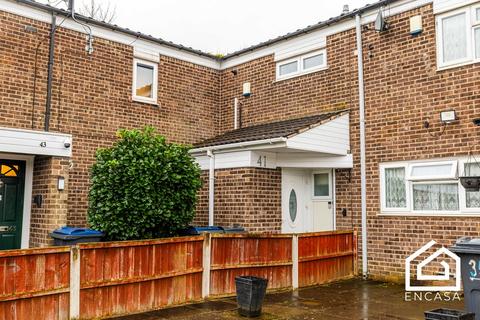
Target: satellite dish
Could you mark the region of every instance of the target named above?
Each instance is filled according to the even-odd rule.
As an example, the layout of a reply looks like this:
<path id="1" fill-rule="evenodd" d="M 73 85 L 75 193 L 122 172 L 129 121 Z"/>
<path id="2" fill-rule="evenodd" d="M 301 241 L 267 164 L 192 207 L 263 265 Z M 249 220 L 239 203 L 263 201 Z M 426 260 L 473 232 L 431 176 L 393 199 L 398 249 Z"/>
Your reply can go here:
<path id="1" fill-rule="evenodd" d="M 387 25 L 383 16 L 382 10 L 380 9 L 376 19 L 375 22 L 375 31 L 380 32 L 386 31 L 388 26 Z"/>

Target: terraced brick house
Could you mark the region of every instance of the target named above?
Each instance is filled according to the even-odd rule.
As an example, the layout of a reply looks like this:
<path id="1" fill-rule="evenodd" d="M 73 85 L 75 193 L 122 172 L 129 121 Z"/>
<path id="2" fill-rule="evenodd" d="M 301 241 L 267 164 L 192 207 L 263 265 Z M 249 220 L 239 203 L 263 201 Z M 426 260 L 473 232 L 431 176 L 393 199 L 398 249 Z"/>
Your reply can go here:
<path id="1" fill-rule="evenodd" d="M 404 258 L 433 238 L 446 246 L 462 236 L 478 236 L 480 229 L 480 191 L 466 191 L 458 177 L 480 173 L 473 156 L 479 154 L 480 129 L 473 123 L 480 115 L 480 2 L 468 0 L 384 0 L 263 43 L 217 58 L 212 55 L 129 30 L 78 16 L 86 28 L 71 19 L 68 12 L 27 0 L 0 0 L 0 249 L 50 245 L 48 232 L 62 225 L 85 226 L 90 170 L 96 148 L 111 145 L 119 128 L 137 128 L 152 124 L 171 141 L 193 144 L 192 154 L 203 170 L 204 186 L 200 192 L 195 224 L 242 225 L 248 230 L 281 233 L 358 229 L 361 235 L 362 270 L 372 276 L 393 279 L 403 276 Z"/>

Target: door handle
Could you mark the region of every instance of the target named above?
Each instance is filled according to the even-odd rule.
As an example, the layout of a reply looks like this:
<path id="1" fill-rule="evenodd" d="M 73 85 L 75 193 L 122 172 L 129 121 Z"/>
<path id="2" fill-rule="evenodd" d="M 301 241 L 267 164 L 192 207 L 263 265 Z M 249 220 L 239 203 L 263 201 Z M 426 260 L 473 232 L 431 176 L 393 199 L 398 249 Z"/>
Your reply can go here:
<path id="1" fill-rule="evenodd" d="M 0 226 L 0 232 L 15 232 L 16 230 L 16 226 Z"/>
<path id="2" fill-rule="evenodd" d="M 332 207 L 332 201 L 328 201 L 328 209 L 331 209 Z"/>

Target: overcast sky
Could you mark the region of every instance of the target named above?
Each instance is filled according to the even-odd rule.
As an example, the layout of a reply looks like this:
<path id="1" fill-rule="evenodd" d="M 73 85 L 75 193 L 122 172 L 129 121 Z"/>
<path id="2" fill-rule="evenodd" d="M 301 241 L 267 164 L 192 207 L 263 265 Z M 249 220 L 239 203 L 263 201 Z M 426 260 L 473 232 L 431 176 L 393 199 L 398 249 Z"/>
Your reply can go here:
<path id="1" fill-rule="evenodd" d="M 128 28 L 211 53 L 228 53 L 296 30 L 340 14 L 344 4 L 348 4 L 351 10 L 376 1 L 356 0 L 249 0 L 236 1 L 230 0 L 109 0 L 111 5 L 116 7 L 116 17 L 114 23 Z M 76 6 L 80 7 L 82 3 L 90 3 L 91 0 L 76 0 Z M 96 0 L 97 3 L 106 3 L 108 0 Z"/>

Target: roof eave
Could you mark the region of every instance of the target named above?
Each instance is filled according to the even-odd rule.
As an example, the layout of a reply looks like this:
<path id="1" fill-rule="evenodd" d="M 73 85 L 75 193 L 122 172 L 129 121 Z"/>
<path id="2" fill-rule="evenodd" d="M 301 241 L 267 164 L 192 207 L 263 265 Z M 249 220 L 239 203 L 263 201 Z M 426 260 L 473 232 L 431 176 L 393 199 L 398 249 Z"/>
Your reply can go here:
<path id="1" fill-rule="evenodd" d="M 198 50 L 181 45 L 177 44 L 158 38 L 148 35 L 115 25 L 90 18 L 77 14 L 75 16 L 77 19 L 87 23 L 115 31 L 123 33 L 130 35 L 149 41 L 153 42 L 173 48 L 179 50 L 184 51 L 218 61 L 222 60 L 211 54 Z M 35 1 L 25 0 L 12 0 L 18 3 L 22 4 L 41 10 L 57 14 L 66 17 L 70 16 L 70 12 L 50 6 L 45 4 L 39 3 Z"/>
<path id="2" fill-rule="evenodd" d="M 222 57 L 221 62 L 225 61 L 231 58 L 245 54 L 249 52 L 257 50 L 261 48 L 269 46 L 279 42 L 285 41 L 303 34 L 306 34 L 311 32 L 331 25 L 347 19 L 352 19 L 357 15 L 367 11 L 376 9 L 382 7 L 398 0 L 383 0 L 366 6 L 362 8 L 354 10 L 346 14 L 343 14 L 325 21 L 320 22 L 316 24 L 290 33 L 253 46 L 242 49 L 226 55 Z"/>
<path id="3" fill-rule="evenodd" d="M 248 150 L 257 149 L 268 149 L 276 147 L 281 147 L 286 146 L 287 138 L 283 137 L 276 138 L 266 139 L 250 141 L 234 143 L 219 145 L 208 146 L 196 148 L 189 150 L 190 154 L 196 154 L 194 155 L 205 153 L 209 151 L 220 152 L 228 151 L 229 152 L 245 150 L 248 148 Z"/>

